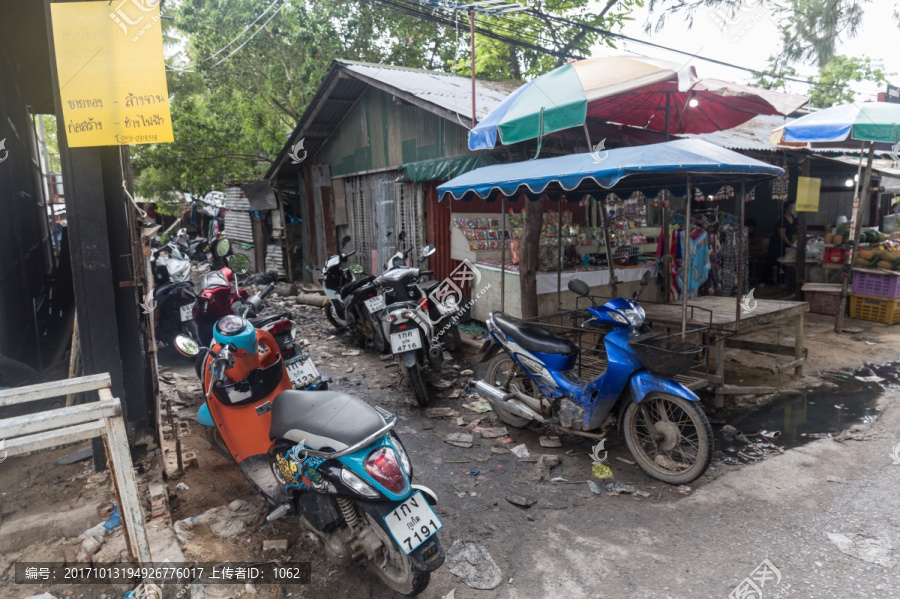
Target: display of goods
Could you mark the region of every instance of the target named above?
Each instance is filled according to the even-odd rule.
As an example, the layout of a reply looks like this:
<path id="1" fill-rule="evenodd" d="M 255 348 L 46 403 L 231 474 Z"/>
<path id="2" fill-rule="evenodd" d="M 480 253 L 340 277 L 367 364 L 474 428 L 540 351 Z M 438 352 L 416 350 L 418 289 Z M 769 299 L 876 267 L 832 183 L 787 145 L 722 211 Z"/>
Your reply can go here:
<path id="1" fill-rule="evenodd" d="M 900 298 L 900 274 L 894 274 L 865 271 L 854 269 L 852 276 L 852 292 L 859 295 L 882 298 L 892 299 L 896 299 Z"/>
<path id="2" fill-rule="evenodd" d="M 850 295 L 850 317 L 854 318 L 882 323 L 891 325 L 900 323 L 900 299 L 887 299 L 854 294 Z"/>

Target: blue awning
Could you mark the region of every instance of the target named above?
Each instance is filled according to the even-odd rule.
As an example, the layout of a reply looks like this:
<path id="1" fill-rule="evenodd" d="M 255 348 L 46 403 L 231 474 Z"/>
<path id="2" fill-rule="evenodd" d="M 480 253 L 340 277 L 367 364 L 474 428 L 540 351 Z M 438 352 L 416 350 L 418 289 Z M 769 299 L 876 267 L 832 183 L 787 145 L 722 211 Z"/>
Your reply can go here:
<path id="1" fill-rule="evenodd" d="M 749 190 L 758 183 L 782 175 L 783 169 L 698 139 L 681 139 L 663 143 L 483 167 L 466 173 L 438 186 L 439 198 L 451 197 L 458 200 L 469 200 L 476 196 L 487 200 L 496 199 L 500 194 L 513 198 L 524 192 L 533 200 L 545 193 L 552 196 L 562 193 L 574 192 L 569 199 L 577 202 L 582 194 L 605 190 L 618 193 L 640 191 L 649 197 L 655 197 L 663 188 L 680 197 L 686 194 L 686 177 L 690 175 L 692 186 L 701 189 L 705 195 L 715 194 L 723 185 L 736 186 L 743 177 Z"/>

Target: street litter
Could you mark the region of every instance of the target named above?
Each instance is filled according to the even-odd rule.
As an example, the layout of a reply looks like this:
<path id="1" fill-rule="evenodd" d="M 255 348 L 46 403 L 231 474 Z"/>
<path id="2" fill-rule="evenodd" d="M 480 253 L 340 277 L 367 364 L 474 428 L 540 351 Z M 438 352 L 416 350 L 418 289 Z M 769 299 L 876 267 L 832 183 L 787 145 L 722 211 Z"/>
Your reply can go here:
<path id="1" fill-rule="evenodd" d="M 361 355 L 361 354 L 360 350 L 344 350 L 346 351 L 342 351 L 342 356 L 357 356 Z"/>
<path id="2" fill-rule="evenodd" d="M 618 481 L 606 484 L 605 489 L 612 495 L 617 495 L 625 493 L 629 494 L 633 494 L 637 491 L 633 486 L 624 484 Z"/>
<path id="3" fill-rule="evenodd" d="M 841 552 L 860 560 L 887 568 L 894 566 L 895 560 L 892 554 L 893 546 L 890 537 L 883 535 L 871 535 L 855 533 L 825 533 L 829 540 L 836 545 Z"/>
<path id="4" fill-rule="evenodd" d="M 480 427 L 475 429 L 476 431 L 480 433 L 483 438 L 497 438 L 507 436 L 508 432 L 506 428 L 482 428 Z"/>
<path id="5" fill-rule="evenodd" d="M 630 465 L 635 465 L 636 463 L 635 461 L 625 458 L 616 456 L 616 460 L 617 460 Z"/>
<path id="6" fill-rule="evenodd" d="M 519 495 L 511 495 L 506 497 L 506 500 L 510 503 L 519 507 L 526 508 L 530 507 L 536 503 L 536 501 L 532 499 Z"/>
<path id="7" fill-rule="evenodd" d="M 458 411 L 448 407 L 434 407 L 425 409 L 425 415 L 429 418 L 433 418 L 454 417 L 458 416 Z"/>
<path id="8" fill-rule="evenodd" d="M 686 485 L 681 485 L 670 489 L 670 491 L 674 493 L 686 495 L 691 493 L 692 491 L 691 487 Z"/>
<path id="9" fill-rule="evenodd" d="M 543 447 L 552 448 L 561 447 L 562 444 L 558 436 L 541 436 L 539 439 L 540 445 Z"/>
<path id="10" fill-rule="evenodd" d="M 466 369 L 459 372 L 460 377 L 461 376 L 470 376 L 474 375 L 474 371 L 470 369 Z"/>
<path id="11" fill-rule="evenodd" d="M 507 454 L 511 451 L 507 448 L 494 446 L 490 448 L 490 452 L 494 454 Z"/>
<path id="12" fill-rule="evenodd" d="M 589 480 L 587 483 L 591 492 L 598 495 L 602 495 L 603 493 L 599 486 L 594 482 Z"/>
<path id="13" fill-rule="evenodd" d="M 511 453 L 512 453 L 517 457 L 521 459 L 526 458 L 530 456 L 530 454 L 525 444 L 521 444 L 517 446 L 510 449 Z"/>
<path id="14" fill-rule="evenodd" d="M 473 588 L 487 590 L 496 588 L 502 581 L 501 571 L 489 554 L 484 546 L 471 542 L 463 542 L 457 539 L 447 552 L 446 559 L 447 566 L 451 573 L 462 579 L 467 585 Z"/>
<path id="15" fill-rule="evenodd" d="M 611 470 L 606 464 L 594 463 L 592 466 L 592 473 L 594 477 L 603 480 L 608 480 L 614 478 L 613 474 Z"/>
<path id="16" fill-rule="evenodd" d="M 234 500 L 226 506 L 212 508 L 196 516 L 176 521 L 174 527 L 177 536 L 182 543 L 187 543 L 188 537 L 187 533 L 200 524 L 206 524 L 215 535 L 224 538 L 231 538 L 244 531 L 247 525 L 259 518 L 259 510 L 247 501 L 241 500 Z"/>
<path id="17" fill-rule="evenodd" d="M 463 433 L 451 433 L 443 440 L 447 443 L 456 446 L 466 448 L 471 448 L 473 445 L 474 435 Z"/>
<path id="18" fill-rule="evenodd" d="M 176 486 L 176 490 L 180 490 L 185 491 L 189 490 L 190 487 L 185 483 L 183 482 L 179 482 Z"/>
<path id="19" fill-rule="evenodd" d="M 478 413 L 482 413 L 493 410 L 492 409 L 489 403 L 483 400 L 475 400 L 470 402 L 462 405 L 466 408 L 474 412 Z"/>

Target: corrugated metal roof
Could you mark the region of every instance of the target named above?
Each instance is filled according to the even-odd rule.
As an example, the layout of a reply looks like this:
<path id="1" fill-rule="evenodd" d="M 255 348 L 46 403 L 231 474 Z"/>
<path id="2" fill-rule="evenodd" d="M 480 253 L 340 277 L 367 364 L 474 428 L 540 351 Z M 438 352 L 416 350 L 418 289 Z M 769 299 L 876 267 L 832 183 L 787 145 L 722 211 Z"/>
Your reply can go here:
<path id="1" fill-rule="evenodd" d="M 250 204 L 240 187 L 227 187 L 225 194 L 225 204 L 226 210 L 224 218 L 224 234 L 230 239 L 252 244 L 254 243 L 252 228 L 249 212 L 250 208 Z"/>
<path id="2" fill-rule="evenodd" d="M 704 134 L 693 134 L 685 135 L 681 137 L 695 137 L 725 148 L 735 150 L 784 151 L 785 148 L 773 145 L 769 141 L 770 133 L 775 129 L 795 119 L 780 116 L 760 115 L 738 126 L 731 129 Z"/>
<path id="3" fill-rule="evenodd" d="M 459 114 L 464 123 L 471 123 L 471 106 L 472 98 L 470 78 L 446 73 L 392 66 L 349 61 L 339 61 L 350 71 L 375 80 L 427 102 Z M 483 118 L 521 84 L 514 82 L 498 82 L 476 80 L 476 114 L 479 121 Z"/>

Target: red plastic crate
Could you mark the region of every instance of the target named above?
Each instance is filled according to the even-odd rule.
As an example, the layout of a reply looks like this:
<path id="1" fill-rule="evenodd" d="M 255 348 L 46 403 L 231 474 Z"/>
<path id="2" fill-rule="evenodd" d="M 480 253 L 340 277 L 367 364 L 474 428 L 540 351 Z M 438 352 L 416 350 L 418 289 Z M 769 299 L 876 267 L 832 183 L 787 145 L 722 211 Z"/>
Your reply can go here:
<path id="1" fill-rule="evenodd" d="M 852 282 L 852 291 L 854 294 L 889 299 L 900 299 L 900 273 L 890 273 L 865 269 L 857 269 L 853 269 Z"/>
<path id="2" fill-rule="evenodd" d="M 846 248 L 834 247 L 826 247 L 824 252 L 823 261 L 825 263 L 838 264 L 844 264 L 848 250 Z"/>

